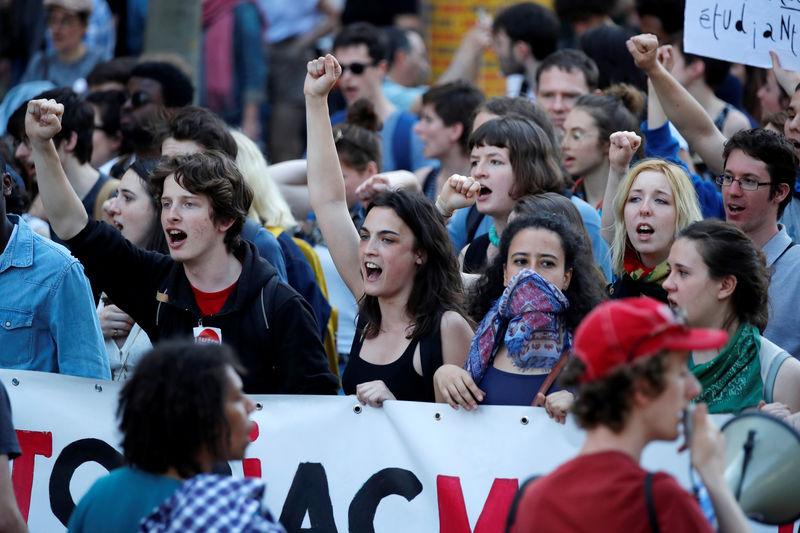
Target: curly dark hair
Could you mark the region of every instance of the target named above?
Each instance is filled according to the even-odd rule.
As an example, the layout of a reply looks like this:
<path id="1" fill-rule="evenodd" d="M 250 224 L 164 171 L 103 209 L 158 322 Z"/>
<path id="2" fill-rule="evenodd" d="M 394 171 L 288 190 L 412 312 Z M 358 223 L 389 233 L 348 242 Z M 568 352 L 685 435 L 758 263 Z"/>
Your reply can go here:
<path id="1" fill-rule="evenodd" d="M 217 223 L 225 223 L 233 219 L 233 225 L 227 230 L 224 240 L 228 252 L 233 252 L 241 242 L 241 234 L 253 197 L 253 192 L 242 176 L 232 159 L 222 152 L 211 150 L 164 160 L 152 171 L 151 179 L 159 199 L 163 193 L 164 179 L 173 174 L 177 183 L 183 188 L 194 194 L 205 194 L 210 201 L 213 220 Z"/>
<path id="2" fill-rule="evenodd" d="M 723 155 L 725 166 L 730 155 L 734 150 L 740 150 L 749 156 L 764 162 L 771 179 L 770 190 L 770 199 L 774 198 L 780 185 L 786 183 L 789 187 L 790 193 L 780 202 L 777 215 L 779 219 L 792 197 L 791 191 L 794 187 L 800 167 L 800 159 L 794 145 L 783 135 L 772 131 L 758 128 L 739 131 L 727 140 L 724 146 Z"/>
<path id="3" fill-rule="evenodd" d="M 667 365 L 667 352 L 663 351 L 652 356 L 639 358 L 629 365 L 622 365 L 613 370 L 606 378 L 586 383 L 580 383 L 579 379 L 586 369 L 584 362 L 576 357 L 570 359 L 558 379 L 558 385 L 563 388 L 575 387 L 575 399 L 570 411 L 575 415 L 577 424 L 584 429 L 591 429 L 604 425 L 616 433 L 622 432 L 632 408 L 632 397 L 637 388 L 644 391 L 651 397 L 657 397 L 666 387 L 664 376 Z"/>
<path id="4" fill-rule="evenodd" d="M 414 277 L 413 286 L 405 307 L 414 320 L 414 325 L 407 338 L 419 339 L 435 329 L 445 311 L 453 310 L 463 315 L 463 291 L 459 267 L 442 217 L 429 200 L 423 194 L 403 190 L 380 193 L 373 199 L 366 210 L 367 216 L 372 209 L 378 207 L 389 207 L 411 230 L 414 236 L 416 249 L 424 252 L 425 260 L 418 267 Z M 380 332 L 381 314 L 377 297 L 364 294 L 359 302 L 359 315 L 366 323 L 364 334 L 367 338 L 373 338 Z"/>
<path id="5" fill-rule="evenodd" d="M 564 252 L 566 269 L 572 269 L 572 277 L 569 285 L 564 294 L 570 303 L 565 315 L 568 327 L 573 330 L 585 316 L 603 300 L 603 280 L 598 274 L 590 253 L 586 253 L 583 237 L 573 230 L 565 216 L 553 213 L 542 213 L 514 218 L 506 227 L 502 234 L 498 254 L 484 272 L 475 285 L 470 298 L 470 316 L 477 322 L 481 321 L 493 304 L 502 294 L 505 287 L 503 268 L 507 262 L 510 245 L 516 234 L 525 229 L 534 228 L 549 230 L 558 235 Z"/>
<path id="6" fill-rule="evenodd" d="M 731 297 L 731 302 L 734 314 L 739 321 L 753 324 L 762 332 L 766 328 L 769 317 L 768 309 L 770 276 L 766 266 L 765 255 L 739 227 L 714 219 L 706 219 L 692 224 L 679 233 L 678 237 L 693 241 L 709 272 L 709 278 L 717 280 L 733 275 L 737 281 L 736 287 Z"/>
<path id="7" fill-rule="evenodd" d="M 241 373 L 241 369 L 231 348 L 224 345 L 200 345 L 187 341 L 169 341 L 160 344 L 142 358 L 120 392 L 117 416 L 123 438 L 121 444 L 126 462 L 149 472 L 161 474 L 174 467 L 180 476 L 187 478 L 202 472 L 198 459 L 199 451 L 208 451 L 214 460 L 225 460 L 227 453 L 226 437 L 229 431 L 225 410 L 225 403 L 229 385 L 226 370 L 229 366 Z"/>
<path id="8" fill-rule="evenodd" d="M 170 108 L 177 108 L 191 104 L 194 94 L 194 88 L 191 79 L 183 71 L 173 64 L 162 61 L 147 61 L 138 64 L 131 70 L 130 77 L 146 78 L 155 80 L 160 83 L 164 106 Z"/>

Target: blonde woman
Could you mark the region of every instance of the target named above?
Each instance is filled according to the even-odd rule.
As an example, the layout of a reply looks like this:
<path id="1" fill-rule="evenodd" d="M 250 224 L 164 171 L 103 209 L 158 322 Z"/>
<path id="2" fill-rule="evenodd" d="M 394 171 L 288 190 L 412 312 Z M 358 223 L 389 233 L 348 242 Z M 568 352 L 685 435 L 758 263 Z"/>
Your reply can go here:
<path id="1" fill-rule="evenodd" d="M 672 244 L 680 231 L 702 218 L 696 192 L 686 172 L 679 166 L 661 159 L 644 159 L 629 170 L 620 181 L 619 177 L 627 166 L 633 153 L 640 143 L 639 137 L 629 132 L 617 132 L 611 135 L 609 155 L 611 166 L 605 197 L 614 199 L 607 205 L 613 205 L 614 221 L 612 230 L 611 249 L 615 280 L 609 287 L 609 297 L 616 298 L 644 295 L 653 297 L 666 303 L 668 295 L 661 285 L 669 273 L 666 261 Z"/>

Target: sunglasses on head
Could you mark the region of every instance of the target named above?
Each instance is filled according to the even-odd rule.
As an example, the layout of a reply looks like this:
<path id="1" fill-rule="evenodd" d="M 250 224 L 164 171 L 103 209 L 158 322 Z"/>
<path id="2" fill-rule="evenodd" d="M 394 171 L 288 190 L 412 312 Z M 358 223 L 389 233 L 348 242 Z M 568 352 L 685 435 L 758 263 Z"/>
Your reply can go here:
<path id="1" fill-rule="evenodd" d="M 138 108 L 150 103 L 152 99 L 150 95 L 142 91 L 136 91 L 130 95 L 131 104 L 134 108 Z"/>
<path id="2" fill-rule="evenodd" d="M 361 75 L 367 67 L 375 66 L 376 62 L 366 63 L 355 62 L 348 65 L 342 64 L 341 65 L 343 75 L 348 69 L 355 75 Z"/>

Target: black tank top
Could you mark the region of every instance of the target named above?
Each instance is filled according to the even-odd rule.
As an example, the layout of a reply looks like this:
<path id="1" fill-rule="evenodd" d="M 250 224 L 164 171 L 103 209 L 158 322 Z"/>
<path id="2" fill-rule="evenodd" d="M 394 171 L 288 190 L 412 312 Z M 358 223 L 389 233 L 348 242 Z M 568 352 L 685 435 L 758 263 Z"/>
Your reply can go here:
<path id="1" fill-rule="evenodd" d="M 357 384 L 381 379 L 398 400 L 433 402 L 433 373 L 442 363 L 440 328 L 438 320 L 435 329 L 419 340 L 412 340 L 401 356 L 396 361 L 384 365 L 367 362 L 360 357 L 360 352 L 363 342 L 363 333 L 364 323 L 359 319 L 348 361 L 342 376 L 343 392 L 348 395 L 355 394 Z M 421 361 L 424 376 L 419 375 L 413 365 L 413 357 L 418 343 L 420 347 Z"/>
<path id="2" fill-rule="evenodd" d="M 464 254 L 463 265 L 462 269 L 464 273 L 482 274 L 486 266 L 487 252 L 490 242 L 488 234 L 484 234 L 475 238 L 468 246 Z"/>

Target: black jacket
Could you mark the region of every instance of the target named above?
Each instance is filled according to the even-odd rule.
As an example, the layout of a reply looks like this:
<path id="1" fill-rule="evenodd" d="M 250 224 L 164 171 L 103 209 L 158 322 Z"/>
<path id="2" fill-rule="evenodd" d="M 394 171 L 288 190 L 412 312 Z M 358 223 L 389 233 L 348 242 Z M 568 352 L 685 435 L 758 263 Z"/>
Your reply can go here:
<path id="1" fill-rule="evenodd" d="M 268 262 L 260 258 L 253 244 L 245 241 L 236 249 L 235 255 L 242 263 L 242 271 L 236 286 L 218 314 L 202 316 L 182 264 L 165 255 L 136 248 L 112 227 L 102 222 L 90 221 L 82 231 L 67 243 L 84 266 L 87 276 L 117 305 L 142 327 L 154 343 L 167 338 L 193 338 L 193 327 L 201 325 L 220 328 L 223 342 L 235 348 L 247 373 L 243 378 L 244 390 L 249 393 L 274 393 L 337 394 L 338 381 L 329 369 L 316 321 L 309 306 L 297 292 L 277 278 L 277 272 Z"/>

